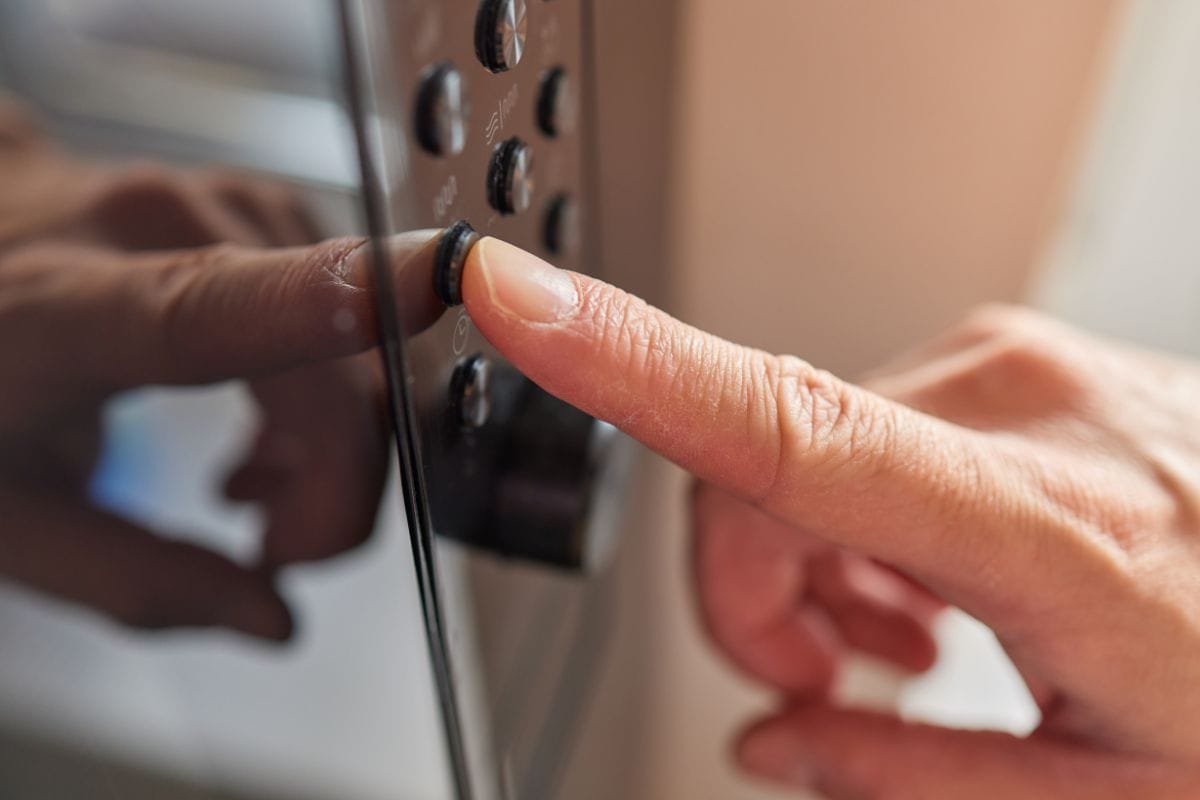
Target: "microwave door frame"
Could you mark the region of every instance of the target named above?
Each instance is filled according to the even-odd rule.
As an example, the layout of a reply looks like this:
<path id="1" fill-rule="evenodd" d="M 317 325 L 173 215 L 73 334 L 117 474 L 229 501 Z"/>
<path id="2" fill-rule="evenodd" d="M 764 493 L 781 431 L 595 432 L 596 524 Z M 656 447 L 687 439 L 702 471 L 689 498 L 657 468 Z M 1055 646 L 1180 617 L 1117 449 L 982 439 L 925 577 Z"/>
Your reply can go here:
<path id="1" fill-rule="evenodd" d="M 341 0 L 337 2 L 346 111 L 351 121 L 360 170 L 362 206 L 369 238 L 372 284 L 387 391 L 389 421 L 394 432 L 403 492 L 403 503 L 412 547 L 421 608 L 443 724 L 443 731 L 457 800 L 471 800 L 473 795 L 459 707 L 440 601 L 428 497 L 425 487 L 416 417 L 407 379 L 409 375 L 402 324 L 396 303 L 386 238 L 389 230 L 386 193 L 380 177 L 380 156 L 372 145 L 371 105 L 367 97 L 371 84 L 367 51 L 362 34 L 364 20 L 352 7 L 363 7 L 354 0 Z"/>

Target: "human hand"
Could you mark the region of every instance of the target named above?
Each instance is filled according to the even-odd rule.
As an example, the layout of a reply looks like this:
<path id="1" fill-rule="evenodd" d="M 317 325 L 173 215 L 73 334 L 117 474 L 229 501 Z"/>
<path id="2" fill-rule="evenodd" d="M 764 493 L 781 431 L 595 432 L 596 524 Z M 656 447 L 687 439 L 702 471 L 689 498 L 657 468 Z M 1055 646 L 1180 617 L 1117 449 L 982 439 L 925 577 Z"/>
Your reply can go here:
<path id="1" fill-rule="evenodd" d="M 375 355 L 352 356 L 375 343 L 373 311 L 360 240 L 343 239 L 304 247 L 318 234 L 295 195 L 279 185 L 220 170 L 175 171 L 155 164 L 99 165 L 74 160 L 47 143 L 27 116 L 0 107 L 0 385 L 0 575 L 88 606 L 136 627 L 222 626 L 273 639 L 286 639 L 293 628 L 290 613 L 274 587 L 275 570 L 286 563 L 331 556 L 364 540 L 373 525 L 385 470 L 386 447 Z M 178 539 L 166 538 L 89 504 L 85 490 L 100 447 L 100 411 L 105 400 L 123 390 L 149 384 L 203 384 L 246 377 L 263 419 L 255 443 L 225 485 L 229 498 L 262 504 L 267 522 L 258 563 L 246 567 Z M 413 258 L 433 234 L 417 232 L 392 243 L 398 269 Z M 405 303 L 428 315 L 435 301 L 428 279 L 406 287 Z"/>
<path id="2" fill-rule="evenodd" d="M 464 301 L 477 327 L 512 363 L 550 392 L 615 425 L 697 475 L 702 483 L 694 496 L 699 603 L 713 639 L 735 662 L 782 693 L 785 709 L 751 725 L 738 740 L 737 758 L 745 769 L 782 783 L 817 786 L 837 798 L 1183 798 L 1200 792 L 1200 371 L 1195 365 L 1098 340 L 1028 311 L 990 308 L 859 387 L 792 357 L 742 348 L 684 325 L 622 292 L 585 276 L 561 271 L 492 238 L 473 249 L 464 274 Z M 1044 710 L 1041 726 L 1028 738 L 907 723 L 889 715 L 838 707 L 822 696 L 840 649 L 849 644 L 919 670 L 933 658 L 926 622 L 939 602 L 952 603 L 991 626 Z"/>

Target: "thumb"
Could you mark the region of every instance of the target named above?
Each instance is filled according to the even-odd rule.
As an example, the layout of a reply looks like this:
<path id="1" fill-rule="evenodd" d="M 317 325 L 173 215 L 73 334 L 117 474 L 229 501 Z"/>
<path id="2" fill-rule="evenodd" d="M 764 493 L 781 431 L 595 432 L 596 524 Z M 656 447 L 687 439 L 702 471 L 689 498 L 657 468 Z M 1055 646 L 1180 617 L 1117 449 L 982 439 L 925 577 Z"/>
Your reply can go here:
<path id="1" fill-rule="evenodd" d="M 889 715 L 814 704 L 795 708 L 754 723 L 742 734 L 736 748 L 736 760 L 745 770 L 778 783 L 815 787 L 834 800 L 929 800 L 971 798 L 978 800 L 1048 800 L 1140 798 L 1180 798 L 1197 796 L 1196 776 L 1185 776 L 1150 761 L 1087 747 L 1037 734 L 1025 739 L 994 731 L 959 730 L 906 722 Z"/>

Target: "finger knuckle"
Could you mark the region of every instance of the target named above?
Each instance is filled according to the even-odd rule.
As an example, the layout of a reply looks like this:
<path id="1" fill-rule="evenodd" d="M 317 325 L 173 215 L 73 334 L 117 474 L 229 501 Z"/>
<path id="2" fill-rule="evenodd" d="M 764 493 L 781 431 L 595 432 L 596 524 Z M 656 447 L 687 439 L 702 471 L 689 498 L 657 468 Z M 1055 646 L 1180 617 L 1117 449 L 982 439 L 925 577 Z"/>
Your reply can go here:
<path id="1" fill-rule="evenodd" d="M 775 410 L 775 421 L 780 453 L 775 477 L 766 492 L 774 492 L 788 473 L 796 469 L 822 475 L 833 481 L 841 480 L 845 470 L 860 469 L 891 449 L 894 433 L 893 421 L 867 401 L 862 393 L 829 373 L 792 356 L 766 358 L 764 381 Z"/>
<path id="2" fill-rule="evenodd" d="M 1088 390 L 1085 370 L 1060 342 L 1049 336 L 1042 336 L 1023 331 L 1009 334 L 1001 338 L 986 352 L 977 368 L 985 377 L 988 384 L 996 391 L 1011 391 L 1019 388 L 1028 391 L 1036 389 L 1044 400 L 1053 402 L 1055 406 L 1081 400 Z"/>
<path id="3" fill-rule="evenodd" d="M 998 337 L 986 352 L 984 363 L 993 369 L 1004 372 L 1012 372 L 1018 375 L 1035 371 L 1053 365 L 1060 360 L 1053 343 L 1026 331 L 1013 331 Z"/>
<path id="4" fill-rule="evenodd" d="M 295 194 L 289 187 L 275 182 L 265 182 L 260 185 L 258 190 L 264 204 L 274 209 L 292 211 L 298 204 Z"/>
<path id="5" fill-rule="evenodd" d="M 1038 316 L 1035 312 L 1017 305 L 1002 303 L 987 303 L 972 310 L 961 324 L 959 329 L 973 337 L 984 338 L 995 337 L 1030 328 L 1035 324 Z"/>
<path id="6" fill-rule="evenodd" d="M 248 210 L 263 214 L 278 210 L 287 210 L 292 202 L 293 192 L 283 184 L 267 180 L 252 179 L 230 170 L 217 170 L 205 176 L 204 181 L 216 194 Z"/>
<path id="7" fill-rule="evenodd" d="M 181 187 L 181 181 L 177 173 L 165 166 L 151 161 L 130 163 L 110 177 L 103 192 L 104 198 L 137 197 L 164 197 L 178 194 Z"/>
<path id="8" fill-rule="evenodd" d="M 210 166 L 198 170 L 192 174 L 195 179 L 217 190 L 234 189 L 245 186 L 250 182 L 245 174 L 229 167 L 221 166 Z"/>
<path id="9" fill-rule="evenodd" d="M 184 189 L 178 175 L 162 165 L 151 162 L 135 162 L 100 180 L 90 203 L 91 212 L 104 224 L 119 224 L 129 220 L 143 224 L 145 219 L 151 215 L 158 219 L 182 213 L 187 205 Z"/>

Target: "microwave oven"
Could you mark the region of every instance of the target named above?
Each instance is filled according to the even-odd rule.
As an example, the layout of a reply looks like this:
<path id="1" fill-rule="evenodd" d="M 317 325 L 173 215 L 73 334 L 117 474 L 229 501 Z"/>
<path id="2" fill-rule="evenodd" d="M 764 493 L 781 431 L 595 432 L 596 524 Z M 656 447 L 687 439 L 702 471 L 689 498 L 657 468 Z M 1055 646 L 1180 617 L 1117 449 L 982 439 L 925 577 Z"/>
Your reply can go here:
<path id="1" fill-rule="evenodd" d="M 611 633 L 621 529 L 631 524 L 623 498 L 637 475 L 635 450 L 612 431 L 544 394 L 505 364 L 454 306 L 421 334 L 380 343 L 392 390 L 383 434 L 393 445 L 372 536 L 360 548 L 328 560 L 287 567 L 279 580 L 299 623 L 294 641 L 276 648 L 215 631 L 130 632 L 91 613 L 0 583 L 0 794 L 18 797 L 115 795 L 194 798 L 541 798 L 554 796 L 573 753 Z M 55 137 L 88 159 L 155 159 L 192 170 L 216 164 L 287 182 L 312 208 L 326 234 L 382 236 L 416 227 L 477 232 L 506 238 L 566 267 L 591 272 L 653 297 L 661 290 L 662 173 L 667 153 L 672 6 L 578 0 L 261 0 L 11 1 L 0 10 L 0 84 L 38 111 Z M 105 411 L 106 446 L 92 483 L 95 501 L 170 535 L 182 535 L 233 559 L 252 563 L 264 521 L 261 512 L 218 500 L 213 483 L 253 432 L 257 413 L 244 385 L 148 389 L 116 398 Z"/>

